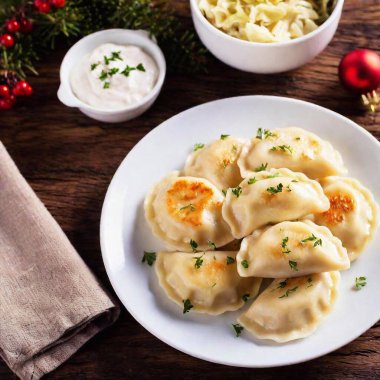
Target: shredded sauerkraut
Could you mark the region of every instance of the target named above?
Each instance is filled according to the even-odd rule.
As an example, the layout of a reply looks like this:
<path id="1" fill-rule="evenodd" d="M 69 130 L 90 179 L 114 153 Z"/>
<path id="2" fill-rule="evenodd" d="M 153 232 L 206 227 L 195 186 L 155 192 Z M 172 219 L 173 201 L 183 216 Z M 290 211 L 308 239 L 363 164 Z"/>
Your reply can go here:
<path id="1" fill-rule="evenodd" d="M 200 9 L 210 23 L 222 31 L 234 37 L 245 40 L 256 42 L 270 43 L 287 41 L 308 34 L 317 28 L 328 16 L 333 6 L 331 0 L 319 0 L 315 1 L 311 0 L 199 0 L 198 3 Z"/>

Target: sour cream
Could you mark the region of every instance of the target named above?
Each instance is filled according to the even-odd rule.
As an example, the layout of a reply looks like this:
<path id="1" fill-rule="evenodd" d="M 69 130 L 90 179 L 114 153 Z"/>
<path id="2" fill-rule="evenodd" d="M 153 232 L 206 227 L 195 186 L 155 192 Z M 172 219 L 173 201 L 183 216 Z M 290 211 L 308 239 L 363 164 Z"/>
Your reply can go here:
<path id="1" fill-rule="evenodd" d="M 151 92 L 156 83 L 158 76 L 158 68 L 152 57 L 146 53 L 139 47 L 131 45 L 125 46 L 108 43 L 99 46 L 89 54 L 84 57 L 72 71 L 70 77 L 70 82 L 72 90 L 79 100 L 98 109 L 111 109 L 109 110 L 121 109 L 137 103 Z"/>

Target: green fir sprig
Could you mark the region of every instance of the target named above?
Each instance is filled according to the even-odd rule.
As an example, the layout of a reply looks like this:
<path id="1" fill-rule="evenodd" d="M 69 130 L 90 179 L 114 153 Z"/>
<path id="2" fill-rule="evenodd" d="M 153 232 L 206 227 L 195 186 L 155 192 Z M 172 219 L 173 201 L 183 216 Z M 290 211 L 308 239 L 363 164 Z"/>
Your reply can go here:
<path id="1" fill-rule="evenodd" d="M 147 30 L 155 38 L 165 54 L 169 71 L 186 73 L 205 72 L 206 50 L 201 44 L 196 36 L 192 27 L 185 27 L 179 19 L 169 8 L 166 0 L 155 1 L 147 0 L 66 0 L 65 7 L 53 10 L 46 14 L 40 13 L 35 8 L 32 0 L 3 0 L 0 9 L 0 33 L 5 32 L 4 27 L 5 21 L 13 17 L 20 18 L 25 17 L 33 22 L 33 31 L 29 34 L 16 33 L 15 38 L 15 45 L 11 48 L 0 47 L 0 70 L 15 72 L 20 78 L 25 78 L 28 72 L 38 74 L 34 64 L 45 53 L 56 46 L 57 40 L 66 39 L 70 45 L 83 36 L 93 32 L 108 28 L 141 29 Z"/>

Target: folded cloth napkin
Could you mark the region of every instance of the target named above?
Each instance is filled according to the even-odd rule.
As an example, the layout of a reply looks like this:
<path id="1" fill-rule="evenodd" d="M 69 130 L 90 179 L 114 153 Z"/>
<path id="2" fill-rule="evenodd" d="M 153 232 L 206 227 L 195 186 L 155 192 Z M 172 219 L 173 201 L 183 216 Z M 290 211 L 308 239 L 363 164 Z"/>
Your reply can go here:
<path id="1" fill-rule="evenodd" d="M 0 355 L 12 370 L 22 379 L 35 380 L 54 369 L 65 361 L 93 336 L 116 320 L 119 314 L 119 309 L 106 293 L 77 253 L 59 226 L 29 186 L 0 142 Z"/>

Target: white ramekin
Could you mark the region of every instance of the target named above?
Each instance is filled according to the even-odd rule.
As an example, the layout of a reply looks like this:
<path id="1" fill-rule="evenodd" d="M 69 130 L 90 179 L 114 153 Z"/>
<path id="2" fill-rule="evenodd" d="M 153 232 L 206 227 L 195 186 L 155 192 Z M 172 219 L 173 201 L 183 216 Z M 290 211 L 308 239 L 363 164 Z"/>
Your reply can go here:
<path id="1" fill-rule="evenodd" d="M 110 29 L 97 32 L 84 37 L 71 47 L 63 59 L 60 70 L 60 79 L 61 83 L 57 94 L 60 101 L 68 107 L 76 107 L 86 115 L 94 119 L 105 122 L 114 123 L 126 121 L 134 118 L 140 115 L 148 109 L 154 102 L 159 94 L 163 84 L 166 73 L 166 64 L 164 56 L 154 39 L 150 38 L 148 32 L 140 30 Z M 92 51 L 100 45 L 105 43 L 113 43 L 123 45 L 135 45 L 144 49 L 155 61 L 158 67 L 159 75 L 156 83 L 152 91 L 139 102 L 119 110 L 98 109 L 83 102 L 76 97 L 73 92 L 70 85 L 70 73 L 83 58 L 84 56 Z"/>
<path id="2" fill-rule="evenodd" d="M 190 0 L 192 16 L 195 28 L 201 40 L 213 55 L 228 65 L 241 70 L 249 72 L 267 74 L 288 71 L 302 66 L 324 50 L 333 37 L 337 28 L 340 19 L 343 6 L 345 0 L 338 0 L 332 13 L 326 21 L 314 31 L 306 35 L 287 42 L 273 43 L 261 43 L 245 41 L 231 36 L 219 30 L 210 23 L 204 16 L 200 10 L 198 4 L 198 0 Z"/>

